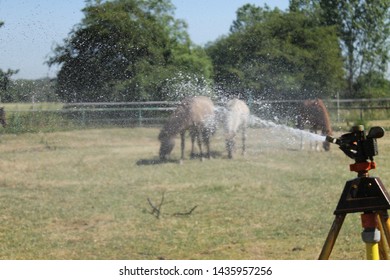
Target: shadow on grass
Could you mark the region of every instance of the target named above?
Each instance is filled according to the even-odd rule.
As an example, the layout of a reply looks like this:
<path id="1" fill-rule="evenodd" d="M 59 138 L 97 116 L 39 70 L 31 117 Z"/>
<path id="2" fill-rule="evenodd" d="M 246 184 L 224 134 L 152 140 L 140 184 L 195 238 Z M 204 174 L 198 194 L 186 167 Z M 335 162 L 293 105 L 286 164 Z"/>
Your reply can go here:
<path id="1" fill-rule="evenodd" d="M 137 165 L 155 165 L 169 163 L 179 163 L 179 160 L 174 160 L 170 159 L 168 160 L 163 160 L 156 158 L 152 159 L 141 159 L 136 162 Z"/>
<path id="2" fill-rule="evenodd" d="M 154 165 L 170 163 L 175 163 L 179 164 L 182 163 L 182 160 L 178 159 L 170 159 L 162 160 L 158 158 L 154 158 L 150 159 L 141 159 L 136 162 L 136 163 L 138 166 L 143 165 Z M 221 158 L 222 156 L 223 155 L 219 152 L 211 152 L 210 154 L 211 158 Z M 200 154 L 195 154 L 190 157 L 191 160 L 200 160 Z M 207 160 L 206 158 L 203 159 Z"/>

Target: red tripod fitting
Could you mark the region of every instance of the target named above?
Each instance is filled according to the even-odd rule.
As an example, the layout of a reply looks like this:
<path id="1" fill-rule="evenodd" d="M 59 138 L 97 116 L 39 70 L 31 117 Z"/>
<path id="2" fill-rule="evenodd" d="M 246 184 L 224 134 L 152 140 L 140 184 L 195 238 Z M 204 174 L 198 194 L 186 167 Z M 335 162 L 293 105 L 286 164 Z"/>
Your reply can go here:
<path id="1" fill-rule="evenodd" d="M 376 163 L 372 161 L 371 162 L 367 162 L 355 163 L 350 165 L 350 171 L 361 172 L 367 172 L 372 169 L 375 169 L 376 167 Z"/>
<path id="2" fill-rule="evenodd" d="M 361 217 L 362 227 L 365 228 L 377 228 L 378 226 L 377 214 L 373 213 L 363 213 L 362 215 L 361 213 Z"/>

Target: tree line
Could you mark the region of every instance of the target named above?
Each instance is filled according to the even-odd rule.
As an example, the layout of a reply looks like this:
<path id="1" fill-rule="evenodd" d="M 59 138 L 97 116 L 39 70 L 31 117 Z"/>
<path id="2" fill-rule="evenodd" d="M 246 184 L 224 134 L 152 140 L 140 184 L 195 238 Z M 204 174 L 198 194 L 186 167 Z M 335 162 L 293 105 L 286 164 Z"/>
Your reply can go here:
<path id="1" fill-rule="evenodd" d="M 40 80 L 48 86 L 41 97 L 70 102 L 176 100 L 184 95 L 203 94 L 238 95 L 247 99 L 281 99 L 334 98 L 390 97 L 390 82 L 386 77 L 390 46 L 390 2 L 386 0 L 291 0 L 287 11 L 247 4 L 239 8 L 227 34 L 201 47 L 194 44 L 187 31 L 187 22 L 174 17 L 175 8 L 170 0 L 114 0 L 110 1 L 88 0 L 83 10 L 84 18 L 55 49 L 47 62 L 49 66 L 59 65 L 60 69 L 55 80 Z M 0 70 L 0 92 L 2 101 L 20 101 L 20 83 L 9 79 L 17 70 Z"/>

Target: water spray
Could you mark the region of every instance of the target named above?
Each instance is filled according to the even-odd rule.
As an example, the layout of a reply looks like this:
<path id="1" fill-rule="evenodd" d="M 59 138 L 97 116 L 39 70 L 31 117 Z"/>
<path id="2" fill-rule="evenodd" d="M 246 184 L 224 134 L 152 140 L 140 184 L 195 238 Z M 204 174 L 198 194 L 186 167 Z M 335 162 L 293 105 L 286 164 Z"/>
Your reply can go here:
<path id="1" fill-rule="evenodd" d="M 379 127 L 372 127 L 366 136 L 363 126 L 354 126 L 350 133 L 343 134 L 340 138 L 334 138 L 331 136 L 326 136 L 326 141 L 338 145 L 341 150 L 349 157 L 354 159 L 354 163 L 350 165 L 350 170 L 358 173 L 357 178 L 347 181 L 335 211 L 334 212 L 335 218 L 321 252 L 319 259 L 328 259 L 330 255 L 346 215 L 349 213 L 362 212 L 361 217 L 363 231 L 361 236 L 363 241 L 366 245 L 366 255 L 367 259 L 390 259 L 389 250 L 385 245 L 387 240 L 387 244 L 390 248 L 390 220 L 387 211 L 390 207 L 390 197 L 379 177 L 370 177 L 368 171 L 375 168 L 374 156 L 378 155 L 378 150 L 377 139 L 383 137 L 385 132 L 383 128 Z"/>
<path id="2" fill-rule="evenodd" d="M 327 141 L 325 136 L 313 133 L 303 130 L 294 128 L 286 125 L 278 124 L 274 122 L 268 120 L 264 120 L 256 116 L 251 115 L 250 118 L 250 125 L 256 127 L 276 129 L 279 131 L 284 131 L 290 134 L 290 135 L 300 139 L 302 137 L 308 140 L 313 141 L 323 142 Z"/>

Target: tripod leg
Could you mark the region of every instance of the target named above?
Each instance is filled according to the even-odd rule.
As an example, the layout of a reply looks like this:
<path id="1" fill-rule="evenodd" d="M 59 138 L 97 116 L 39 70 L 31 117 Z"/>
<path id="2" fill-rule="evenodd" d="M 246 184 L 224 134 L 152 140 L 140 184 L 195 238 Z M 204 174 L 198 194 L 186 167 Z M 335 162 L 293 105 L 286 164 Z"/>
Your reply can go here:
<path id="1" fill-rule="evenodd" d="M 329 232 L 326 240 L 319 257 L 319 260 L 328 260 L 331 253 L 343 223 L 345 218 L 346 214 L 337 214 L 335 218 Z"/>
<path id="2" fill-rule="evenodd" d="M 362 225 L 364 229 L 361 235 L 363 240 L 366 245 L 366 254 L 367 260 L 380 260 L 379 253 L 380 232 L 378 228 L 379 227 L 378 216 L 375 212 L 366 212 L 363 214 L 361 214 Z"/>
<path id="3" fill-rule="evenodd" d="M 384 230 L 383 224 L 381 218 L 380 220 L 381 215 L 379 212 L 378 217 L 379 215 L 378 223 L 378 227 L 381 234 L 381 237 L 379 243 L 379 251 L 380 259 L 383 260 L 388 260 L 390 255 L 389 254 L 389 249 L 387 245 L 386 234 Z"/>
<path id="4" fill-rule="evenodd" d="M 386 238 L 387 242 L 387 243 L 390 247 L 390 221 L 388 213 L 385 209 L 384 211 L 379 212 L 380 221 L 382 224 L 383 228 L 383 232 Z"/>
<path id="5" fill-rule="evenodd" d="M 384 210 L 379 212 L 379 224 L 381 228 L 380 229 L 382 233 L 382 241 L 380 245 L 382 245 L 382 248 L 380 247 L 384 253 L 383 252 L 384 258 L 382 259 L 389 259 L 390 256 L 388 248 L 389 250 L 390 248 L 390 221 L 389 216 L 387 210 Z M 384 238 L 386 238 L 387 244 L 388 247 L 386 247 Z"/>
<path id="6" fill-rule="evenodd" d="M 379 247 L 378 243 L 366 243 L 366 259 L 369 260 L 379 260 Z"/>

